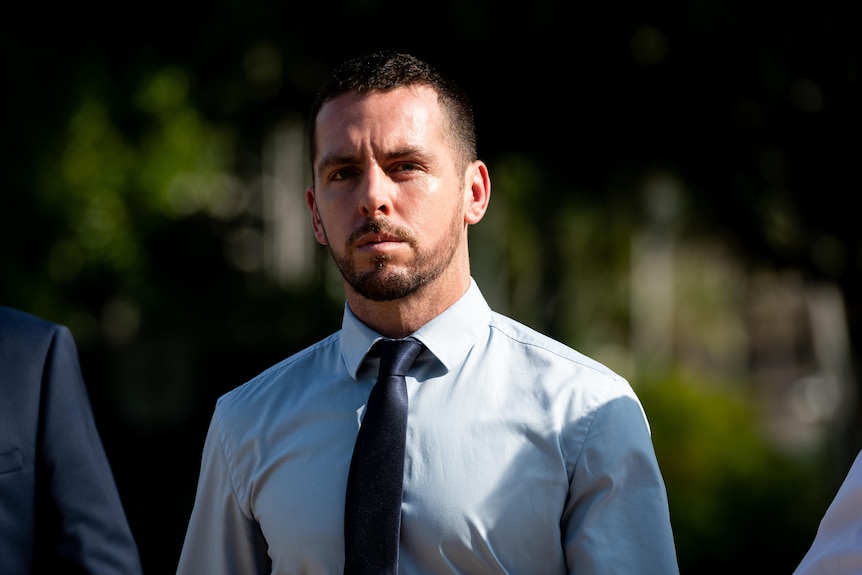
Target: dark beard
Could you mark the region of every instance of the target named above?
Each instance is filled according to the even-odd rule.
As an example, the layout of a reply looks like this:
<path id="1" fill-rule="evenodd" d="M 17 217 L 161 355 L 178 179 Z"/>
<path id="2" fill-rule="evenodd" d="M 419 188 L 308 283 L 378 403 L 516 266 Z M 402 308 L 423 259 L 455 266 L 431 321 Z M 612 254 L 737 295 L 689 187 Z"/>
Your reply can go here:
<path id="1" fill-rule="evenodd" d="M 410 270 L 394 271 L 387 265 L 391 257 L 385 254 L 377 256 L 372 260 L 374 269 L 363 272 L 357 271 L 349 255 L 339 258 L 330 250 L 333 260 L 347 283 L 360 295 L 372 301 L 391 301 L 401 299 L 411 295 L 429 282 L 437 278 L 448 266 L 454 256 L 457 241 L 453 241 L 451 247 L 446 254 L 425 254 L 418 250 L 416 238 L 407 230 L 391 225 L 385 220 L 368 219 L 364 225 L 350 236 L 347 242 L 347 253 L 358 238 L 368 234 L 383 232 L 396 237 L 409 244 L 416 254 Z"/>
<path id="2" fill-rule="evenodd" d="M 367 299 L 374 301 L 392 301 L 406 297 L 414 293 L 430 279 L 422 274 L 393 273 L 386 270 L 386 261 L 390 258 L 387 256 L 381 256 L 375 259 L 375 269 L 362 273 L 358 273 L 354 270 L 341 269 L 342 275 L 355 291 Z"/>

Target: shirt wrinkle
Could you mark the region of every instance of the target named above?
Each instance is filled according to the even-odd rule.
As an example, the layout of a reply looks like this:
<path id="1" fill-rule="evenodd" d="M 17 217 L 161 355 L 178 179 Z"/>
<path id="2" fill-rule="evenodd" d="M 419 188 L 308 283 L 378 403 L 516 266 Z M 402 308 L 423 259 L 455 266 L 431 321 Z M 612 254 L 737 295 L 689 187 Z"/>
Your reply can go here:
<path id="1" fill-rule="evenodd" d="M 590 431 L 595 420 L 601 404 L 597 404 L 586 409 L 584 414 L 576 427 L 583 428 L 582 433 L 575 434 L 583 440 L 577 442 L 578 447 L 576 450 L 577 455 L 572 459 L 566 461 L 571 461 L 568 472 L 569 482 L 573 481 L 575 470 L 581 465 L 585 451 L 585 447 L 589 437 Z M 564 435 L 561 439 L 565 439 Z M 565 449 L 566 453 L 569 450 Z"/>
<path id="2" fill-rule="evenodd" d="M 227 468 L 227 475 L 230 483 L 232 494 L 238 505 L 243 515 L 249 520 L 253 520 L 253 514 L 250 507 L 245 497 L 241 497 L 238 492 L 242 488 L 241 484 L 236 476 L 236 466 L 232 464 L 233 457 L 230 453 L 230 449 L 229 444 L 223 430 L 224 426 L 222 419 L 224 411 L 216 410 L 216 428 L 218 443 L 220 448 L 221 454 Z"/>

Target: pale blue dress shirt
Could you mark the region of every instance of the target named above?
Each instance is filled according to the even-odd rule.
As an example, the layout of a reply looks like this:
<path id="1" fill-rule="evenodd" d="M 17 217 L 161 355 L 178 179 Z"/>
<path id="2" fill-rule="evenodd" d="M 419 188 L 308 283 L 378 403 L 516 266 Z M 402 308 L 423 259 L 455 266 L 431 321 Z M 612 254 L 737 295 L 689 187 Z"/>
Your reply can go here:
<path id="1" fill-rule="evenodd" d="M 811 546 L 792 575 L 857 575 L 862 573 L 862 450 L 857 455 L 848 473 L 822 518 Z"/>
<path id="2" fill-rule="evenodd" d="M 613 574 L 676 575 L 678 570 L 665 489 L 642 408 L 629 384 L 605 366 L 490 309 L 474 281 L 460 301 L 413 334 L 427 347 L 407 376 L 409 405 L 399 574 L 609 575 Z M 198 490 L 177 572 L 183 575 L 320 574 L 341 575 L 343 568 L 343 510 L 348 468 L 367 397 L 375 381 L 378 359 L 365 355 L 381 336 L 364 325 L 345 307 L 342 330 L 283 361 L 218 399 L 205 444 Z"/>

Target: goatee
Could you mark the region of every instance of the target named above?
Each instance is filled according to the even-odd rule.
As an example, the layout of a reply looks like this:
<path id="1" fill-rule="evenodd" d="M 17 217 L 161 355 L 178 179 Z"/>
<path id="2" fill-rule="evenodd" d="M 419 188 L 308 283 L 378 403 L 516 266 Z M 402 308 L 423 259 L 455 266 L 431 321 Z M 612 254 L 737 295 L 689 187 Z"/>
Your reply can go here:
<path id="1" fill-rule="evenodd" d="M 410 230 L 393 224 L 385 219 L 369 218 L 347 238 L 345 254 L 338 256 L 330 245 L 330 252 L 336 265 L 347 283 L 360 295 L 372 301 L 391 301 L 404 298 L 414 293 L 427 283 L 437 277 L 446 269 L 454 255 L 457 244 L 454 237 L 450 237 L 450 244 L 447 249 L 424 252 L 419 249 L 417 239 Z M 408 265 L 395 267 L 389 264 L 393 257 L 388 254 L 377 254 L 371 261 L 373 268 L 362 272 L 357 270 L 352 253 L 358 241 L 371 234 L 385 234 L 406 243 L 413 251 L 413 259 Z"/>

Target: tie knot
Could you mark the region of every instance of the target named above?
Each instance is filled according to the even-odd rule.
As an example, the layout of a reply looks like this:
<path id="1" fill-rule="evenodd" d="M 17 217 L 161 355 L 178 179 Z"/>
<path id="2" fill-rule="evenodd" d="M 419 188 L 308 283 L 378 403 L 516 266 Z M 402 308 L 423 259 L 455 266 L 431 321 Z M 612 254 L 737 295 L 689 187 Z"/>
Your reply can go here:
<path id="1" fill-rule="evenodd" d="M 422 343 L 412 338 L 398 340 L 384 339 L 379 342 L 380 352 L 381 358 L 380 362 L 379 375 L 405 375 L 424 347 Z"/>

